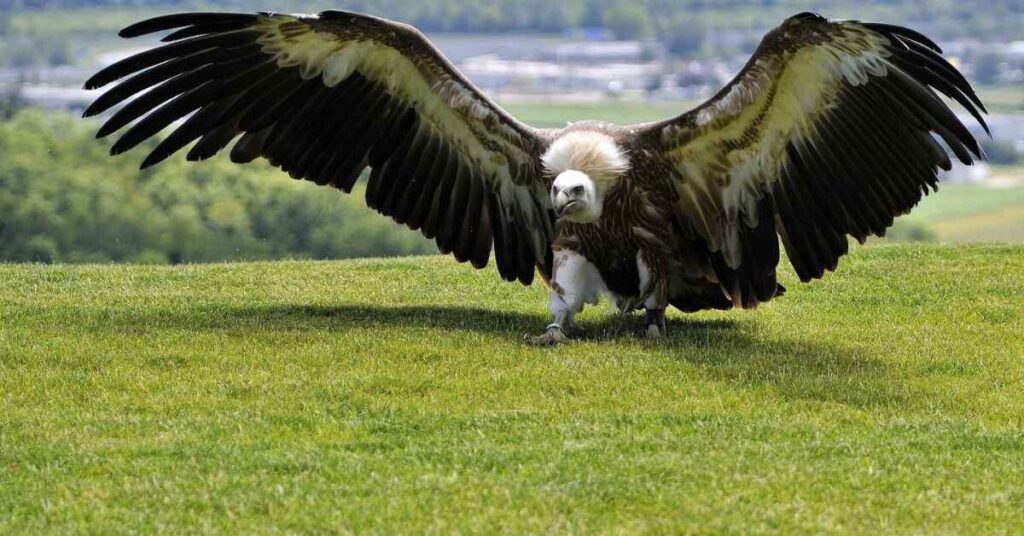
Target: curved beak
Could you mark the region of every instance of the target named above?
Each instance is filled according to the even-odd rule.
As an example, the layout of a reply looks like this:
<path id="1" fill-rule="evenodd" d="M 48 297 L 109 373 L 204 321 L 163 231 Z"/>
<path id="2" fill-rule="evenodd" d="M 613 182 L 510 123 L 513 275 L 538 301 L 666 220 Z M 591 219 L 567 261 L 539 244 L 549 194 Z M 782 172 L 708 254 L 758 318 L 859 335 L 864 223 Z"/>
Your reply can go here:
<path id="1" fill-rule="evenodd" d="M 560 218 L 574 211 L 575 209 L 583 204 L 583 202 L 579 200 L 575 199 L 571 199 L 566 202 L 555 206 L 556 215 Z"/>
<path id="2" fill-rule="evenodd" d="M 554 197 L 554 208 L 557 216 L 561 218 L 570 213 L 577 207 L 584 203 L 580 200 L 570 196 L 564 191 L 559 191 Z"/>

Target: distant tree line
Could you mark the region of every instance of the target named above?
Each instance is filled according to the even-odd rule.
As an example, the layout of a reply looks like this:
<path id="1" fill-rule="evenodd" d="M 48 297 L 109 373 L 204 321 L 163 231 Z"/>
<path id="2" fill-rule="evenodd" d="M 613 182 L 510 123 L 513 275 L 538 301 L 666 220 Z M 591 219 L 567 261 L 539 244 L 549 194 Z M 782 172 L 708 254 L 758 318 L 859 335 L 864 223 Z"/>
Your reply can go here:
<path id="1" fill-rule="evenodd" d="M 127 262 L 160 264 L 294 258 L 301 259 L 329 259 L 436 254 L 435 244 L 364 207 L 361 184 L 352 195 L 302 181 L 295 181 L 261 161 L 241 167 L 221 157 L 197 165 L 175 157 L 155 168 L 141 172 L 136 168 L 147 147 L 115 158 L 106 154 L 110 144 L 93 139 L 95 125 L 66 114 L 49 115 L 31 108 L 15 111 L 9 120 L 0 120 L 0 261 L 0 262 L 87 263 Z M 890 232 L 890 240 L 917 241 L 935 239 L 926 226 L 902 221 Z M 11 109 L 0 106 L 0 117 L 11 114 Z"/>
<path id="2" fill-rule="evenodd" d="M 94 125 L 68 115 L 48 116 L 37 110 L 22 110 L 0 125 L 0 252 L 0 261 L 29 262 L 115 262 L 176 263 L 287 258 L 320 259 L 425 254 L 437 252 L 433 244 L 367 209 L 358 192 L 347 196 L 338 191 L 295 180 L 261 162 L 239 167 L 223 157 L 198 165 L 176 158 L 152 170 L 138 172 L 139 152 L 114 159 L 106 154 L 109 144 L 93 140 Z"/>
<path id="3" fill-rule="evenodd" d="M 653 38 L 664 43 L 672 54 L 688 55 L 710 46 L 748 50 L 754 47 L 762 34 L 788 16 L 803 10 L 824 9 L 830 17 L 872 19 L 911 25 L 941 40 L 967 36 L 996 42 L 1024 39 L 1024 3 L 1019 0 L 909 0 L 871 0 L 837 3 L 833 7 L 809 0 L 488 0 L 306 0 L 282 2 L 271 0 L 256 3 L 246 0 L 0 0 L 9 7 L 0 9 L 0 65 L 58 64 L 72 58 L 75 44 L 94 36 L 96 31 L 112 32 L 112 28 L 101 28 L 106 21 L 96 13 L 105 8 L 123 15 L 135 11 L 149 15 L 159 12 L 212 9 L 242 11 L 275 9 L 287 11 L 314 12 L 326 9 L 346 9 L 372 13 L 412 23 L 429 32 L 558 32 L 578 28 L 605 28 L 618 37 L 629 39 Z M 44 11 L 52 12 L 54 17 L 77 17 L 86 21 L 73 31 L 55 32 L 48 16 L 41 28 L 12 24 L 12 14 Z"/>

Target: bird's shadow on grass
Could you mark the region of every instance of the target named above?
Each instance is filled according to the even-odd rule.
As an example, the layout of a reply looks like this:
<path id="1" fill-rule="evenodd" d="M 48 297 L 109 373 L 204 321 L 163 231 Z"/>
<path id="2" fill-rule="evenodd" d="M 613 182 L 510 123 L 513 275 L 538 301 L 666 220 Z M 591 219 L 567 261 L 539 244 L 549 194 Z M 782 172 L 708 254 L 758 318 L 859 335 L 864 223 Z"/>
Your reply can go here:
<path id="1" fill-rule="evenodd" d="M 665 359 L 687 363 L 702 374 L 715 380 L 742 387 L 767 389 L 785 398 L 834 403 L 864 408 L 897 406 L 908 403 L 921 394 L 908 392 L 906 382 L 895 382 L 886 363 L 852 345 L 841 345 L 759 331 L 757 321 L 746 319 L 669 318 L 668 338 L 648 344 L 638 337 L 643 327 L 643 315 L 610 315 L 600 320 L 585 322 L 578 340 L 584 343 L 629 343 L 625 351 L 648 352 Z M 524 334 L 537 334 L 548 321 L 544 315 L 455 306 L 284 305 L 254 305 L 223 308 L 189 316 L 190 326 L 210 329 L 323 330 L 338 332 L 339 336 L 353 329 L 424 328 L 451 331 L 473 331 L 522 342 Z M 610 350 L 622 354 L 622 345 Z M 560 351 L 537 349 L 540 353 Z"/>

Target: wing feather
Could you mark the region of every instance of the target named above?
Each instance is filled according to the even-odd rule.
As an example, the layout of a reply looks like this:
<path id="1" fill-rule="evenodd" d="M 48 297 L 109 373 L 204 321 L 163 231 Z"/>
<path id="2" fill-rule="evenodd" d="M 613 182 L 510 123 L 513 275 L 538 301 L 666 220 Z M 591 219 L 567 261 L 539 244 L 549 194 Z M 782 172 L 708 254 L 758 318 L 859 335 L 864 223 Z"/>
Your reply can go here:
<path id="1" fill-rule="evenodd" d="M 499 272 L 507 279 L 529 283 L 533 278 L 525 266 L 538 267 L 549 277 L 548 252 L 555 228 L 547 194 L 548 186 L 539 159 L 549 141 L 547 134 L 516 121 L 465 79 L 421 33 L 406 25 L 353 13 L 330 11 L 315 15 L 193 13 L 157 17 L 125 28 L 120 34 L 128 38 L 167 30 L 163 45 L 115 63 L 90 78 L 85 87 L 94 89 L 118 82 L 86 110 L 87 117 L 118 108 L 98 131 L 101 138 L 126 128 L 110 152 L 122 153 L 174 126 L 142 163 L 144 168 L 155 165 L 194 142 L 187 156 L 191 160 L 210 158 L 237 140 L 231 151 L 231 159 L 242 164 L 262 156 L 294 177 L 350 191 L 363 169 L 372 167 L 366 194 L 367 205 L 437 240 L 440 249 L 481 268 L 486 265 L 492 246 L 498 251 Z"/>
<path id="2" fill-rule="evenodd" d="M 765 274 L 775 258 L 760 242 L 777 240 L 764 232 L 763 220 L 772 221 L 799 276 L 804 280 L 822 277 L 848 251 L 847 235 L 863 241 L 872 235 L 883 235 L 896 217 L 909 211 L 937 182 L 938 169 L 951 169 L 950 157 L 933 136 L 937 136 L 963 164 L 984 156 L 976 138 L 937 94 L 942 94 L 966 109 L 986 131 L 983 104 L 962 74 L 946 61 L 935 43 L 915 31 L 891 25 L 829 21 L 814 14 L 800 14 L 767 35 L 761 46 L 737 77 L 712 99 L 694 110 L 664 122 L 637 126 L 638 144 L 663 161 L 676 197 L 675 214 L 684 235 L 704 241 L 712 254 L 721 256 L 725 265 L 715 267 L 724 289 L 737 304 L 750 305 L 771 295 L 752 278 L 736 278 L 734 270 Z"/>

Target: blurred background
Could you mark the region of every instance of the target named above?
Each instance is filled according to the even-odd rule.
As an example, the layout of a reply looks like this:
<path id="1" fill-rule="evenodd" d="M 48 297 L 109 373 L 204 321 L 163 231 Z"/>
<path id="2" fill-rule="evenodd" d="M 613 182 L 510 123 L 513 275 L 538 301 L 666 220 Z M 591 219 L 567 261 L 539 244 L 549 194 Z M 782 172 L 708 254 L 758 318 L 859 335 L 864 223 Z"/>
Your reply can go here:
<path id="1" fill-rule="evenodd" d="M 138 172 L 144 148 L 114 159 L 107 156 L 108 142 L 93 139 L 97 124 L 78 117 L 97 94 L 79 89 L 94 70 L 155 44 L 157 38 L 126 41 L 115 37 L 118 29 L 142 18 L 183 10 L 205 10 L 314 12 L 331 8 L 357 10 L 408 22 L 424 30 L 473 81 L 518 117 L 536 126 L 561 126 L 571 120 L 595 118 L 627 123 L 666 118 L 694 106 L 728 82 L 746 61 L 764 34 L 791 14 L 810 10 L 835 18 L 851 18 L 907 25 L 932 36 L 978 89 L 990 111 L 993 139 L 982 138 L 991 163 L 956 169 L 943 177 L 944 185 L 909 216 L 900 219 L 886 241 L 1024 242 L 1024 0 L 874 0 L 870 1 L 726 0 L 416 0 L 271 2 L 148 0 L 0 0 L 0 262 L 105 262 L 172 263 L 291 258 L 329 259 L 434 253 L 433 244 L 365 208 L 359 191 L 350 196 L 290 179 L 261 162 L 239 167 L 222 157 L 197 165 L 176 157 L 152 170 Z"/>

